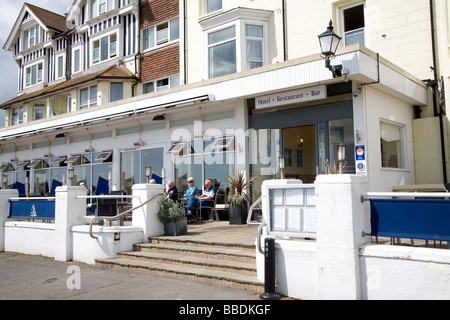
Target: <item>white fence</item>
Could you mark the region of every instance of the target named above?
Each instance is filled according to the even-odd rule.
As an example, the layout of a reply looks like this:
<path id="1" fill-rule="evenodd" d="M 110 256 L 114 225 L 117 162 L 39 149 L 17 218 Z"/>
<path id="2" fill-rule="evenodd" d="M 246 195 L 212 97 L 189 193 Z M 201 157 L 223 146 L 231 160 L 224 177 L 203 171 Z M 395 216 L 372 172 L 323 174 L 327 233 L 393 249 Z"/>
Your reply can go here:
<path id="1" fill-rule="evenodd" d="M 116 257 L 119 251 L 131 251 L 135 243 L 146 242 L 149 236 L 163 235 L 163 226 L 157 218 L 158 207 L 157 202 L 159 198 L 141 207 L 139 205 L 156 195 L 161 194 L 163 190 L 161 185 L 134 185 L 133 190 L 133 207 L 140 207 L 133 213 L 131 226 L 94 226 L 92 232 L 96 235 L 97 239 L 92 238 L 90 234 L 90 225 L 86 224 L 86 200 L 84 187 L 57 187 L 55 198 L 55 218 L 54 223 L 41 223 L 26 221 L 9 220 L 9 200 L 18 196 L 16 190 L 0 190 L 0 252 L 5 251 L 52 257 L 59 261 L 68 261 L 72 260 L 91 264 L 95 263 L 95 258 L 111 258 Z"/>
<path id="2" fill-rule="evenodd" d="M 315 208 L 316 240 L 276 238 L 276 272 L 278 293 L 301 299 L 377 300 L 392 299 L 432 299 L 445 300 L 450 299 L 450 285 L 448 278 L 450 271 L 450 250 L 407 246 L 395 246 L 372 243 L 372 237 L 363 235 L 371 233 L 369 203 L 361 200 L 361 195 L 367 195 L 369 185 L 367 177 L 351 175 L 327 175 L 318 177 L 315 184 Z M 264 258 L 262 254 L 257 253 L 258 278 L 264 281 Z M 269 209 L 263 207 L 263 219 L 268 222 L 273 218 Z M 263 187 L 263 198 L 267 196 L 273 182 L 268 181 Z M 266 230 L 265 236 L 274 236 L 269 234 L 271 230 Z"/>

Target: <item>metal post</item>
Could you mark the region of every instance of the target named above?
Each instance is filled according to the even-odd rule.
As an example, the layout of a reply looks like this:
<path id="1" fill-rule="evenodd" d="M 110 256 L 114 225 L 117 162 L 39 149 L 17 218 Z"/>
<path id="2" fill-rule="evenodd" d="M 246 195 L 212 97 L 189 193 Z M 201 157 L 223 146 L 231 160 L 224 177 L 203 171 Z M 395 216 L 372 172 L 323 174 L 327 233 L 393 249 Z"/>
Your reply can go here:
<path id="1" fill-rule="evenodd" d="M 275 277 L 276 273 L 275 264 L 276 263 L 275 256 L 275 239 L 271 238 L 265 238 L 265 254 L 264 252 L 265 259 L 265 292 L 260 295 L 260 298 L 264 300 L 277 300 L 281 299 L 281 295 L 275 293 Z"/>

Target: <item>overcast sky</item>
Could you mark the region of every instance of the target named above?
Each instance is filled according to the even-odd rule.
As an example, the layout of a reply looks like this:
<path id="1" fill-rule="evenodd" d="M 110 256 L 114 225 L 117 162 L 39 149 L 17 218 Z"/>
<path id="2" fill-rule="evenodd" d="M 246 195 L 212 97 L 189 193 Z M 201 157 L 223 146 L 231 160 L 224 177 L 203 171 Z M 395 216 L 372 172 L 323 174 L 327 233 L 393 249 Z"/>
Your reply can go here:
<path id="1" fill-rule="evenodd" d="M 1 5 L 0 16 L 0 68 L 1 72 L 0 81 L 0 104 L 13 98 L 17 95 L 17 65 L 13 59 L 12 53 L 3 49 L 4 45 L 25 2 L 32 4 L 59 14 L 64 15 L 69 9 L 74 0 L 26 0 L 0 0 Z M 4 112 L 0 112 L 0 127 L 2 127 L 4 122 Z"/>

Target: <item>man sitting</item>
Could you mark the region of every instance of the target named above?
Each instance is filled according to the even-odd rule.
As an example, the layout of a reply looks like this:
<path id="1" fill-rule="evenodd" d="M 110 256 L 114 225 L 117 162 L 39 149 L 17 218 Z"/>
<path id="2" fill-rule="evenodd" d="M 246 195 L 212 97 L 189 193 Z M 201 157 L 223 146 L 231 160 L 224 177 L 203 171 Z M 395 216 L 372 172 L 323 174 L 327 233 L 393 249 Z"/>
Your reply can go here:
<path id="1" fill-rule="evenodd" d="M 213 207 L 214 203 L 215 192 L 216 192 L 213 186 L 213 182 L 210 178 L 205 181 L 205 188 L 203 191 L 201 196 L 198 195 L 194 198 L 198 199 L 194 205 L 196 207 Z"/>

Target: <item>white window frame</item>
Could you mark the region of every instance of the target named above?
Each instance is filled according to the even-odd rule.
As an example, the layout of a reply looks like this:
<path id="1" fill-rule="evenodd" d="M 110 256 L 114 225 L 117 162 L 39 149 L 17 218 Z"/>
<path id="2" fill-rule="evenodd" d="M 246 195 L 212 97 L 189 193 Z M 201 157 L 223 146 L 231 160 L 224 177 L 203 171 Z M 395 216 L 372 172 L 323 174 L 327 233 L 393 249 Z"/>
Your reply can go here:
<path id="1" fill-rule="evenodd" d="M 45 117 L 45 111 L 46 109 L 45 104 L 35 104 L 34 107 L 33 116 L 33 120 L 37 120 L 44 119 Z M 40 110 L 42 111 L 42 118 L 37 119 L 37 111 Z"/>
<path id="2" fill-rule="evenodd" d="M 24 83 L 24 87 L 28 88 L 39 84 L 43 82 L 44 74 L 44 61 L 40 61 L 33 64 L 29 65 L 25 67 Z M 32 71 L 32 67 L 36 67 L 36 81 L 37 82 L 33 83 L 33 79 L 31 79 Z M 30 70 L 30 81 L 28 81 L 28 70 Z M 41 65 L 41 72 L 39 75 L 39 65 Z"/>
<path id="3" fill-rule="evenodd" d="M 91 40 L 91 65 L 102 63 L 118 57 L 119 47 L 118 48 L 119 40 L 119 35 L 116 29 L 116 31 L 106 34 Z M 102 60 L 102 40 L 107 38 L 107 44 L 106 46 L 107 50 L 106 54 L 107 58 Z M 94 54 L 95 50 L 98 50 L 98 59 L 94 59 Z M 115 41 L 111 42 L 111 38 L 115 35 Z M 98 49 L 94 46 L 98 41 Z M 114 42 L 114 47 L 112 45 Z"/>
<path id="4" fill-rule="evenodd" d="M 11 108 L 11 124 L 14 125 L 22 124 L 24 120 L 24 108 L 22 107 Z"/>
<path id="5" fill-rule="evenodd" d="M 112 0 L 90 0 L 90 13 L 91 19 L 95 18 L 112 10 L 115 9 L 115 5 L 116 1 Z M 104 10 L 101 10 L 102 6 L 104 6 Z"/>
<path id="6" fill-rule="evenodd" d="M 149 93 L 156 92 L 163 90 L 180 86 L 179 74 L 175 75 L 173 75 L 169 77 L 157 79 L 157 80 L 147 82 L 143 84 L 142 90 L 143 94 Z M 153 89 L 152 91 L 145 92 L 145 86 L 147 85 L 152 85 Z M 167 81 L 169 83 L 166 85 L 160 85 L 162 80 L 163 81 Z M 178 77 L 178 81 L 174 80 Z"/>
<path id="7" fill-rule="evenodd" d="M 204 0 L 203 3 L 203 14 L 206 15 L 211 14 L 217 12 L 223 11 L 223 0 Z M 221 3 L 221 7 L 215 10 L 208 11 L 208 2 L 211 1 L 220 1 Z"/>
<path id="8" fill-rule="evenodd" d="M 239 20 L 208 30 L 205 34 L 206 51 L 205 54 L 206 58 L 205 69 L 205 75 L 208 79 L 210 78 L 209 61 L 209 49 L 214 46 L 225 43 L 229 41 L 236 41 L 236 73 L 249 70 L 248 64 L 247 41 L 255 38 L 249 37 L 246 36 L 246 25 L 262 26 L 263 30 L 263 38 L 257 38 L 258 40 L 262 41 L 263 48 L 262 53 L 263 54 L 262 61 L 262 66 L 267 65 L 269 53 L 268 42 L 268 23 L 264 21 L 257 21 L 253 20 L 239 19 Z M 209 45 L 208 38 L 210 34 L 226 29 L 235 25 L 236 35 L 233 40 L 229 39 L 225 41 Z"/>
<path id="9" fill-rule="evenodd" d="M 79 94 L 79 109 L 85 109 L 97 106 L 97 100 L 98 86 L 96 85 L 92 85 L 94 86 L 84 87 L 86 88 L 81 88 Z M 87 104 L 83 104 L 82 106 L 81 95 L 83 90 L 87 90 L 88 94 L 87 99 Z M 91 103 L 93 100 L 91 96 L 91 92 L 94 87 L 96 87 L 96 90 L 95 103 Z"/>
<path id="10" fill-rule="evenodd" d="M 365 15 L 366 11 L 366 6 L 365 1 L 360 1 L 351 5 L 340 8 L 340 14 L 342 30 L 342 42 L 343 46 L 347 46 L 346 39 L 346 35 L 353 32 L 360 30 L 361 30 L 364 35 L 364 46 L 366 43 L 366 28 L 367 20 Z M 362 28 L 349 31 L 345 32 L 345 24 L 344 11 L 362 5 L 363 7 L 363 12 L 365 20 L 365 26 Z"/>
<path id="11" fill-rule="evenodd" d="M 82 60 L 81 56 L 83 51 L 82 51 L 81 47 L 77 47 L 72 50 L 72 73 L 75 74 L 82 71 L 82 66 L 81 62 Z M 75 68 L 76 64 L 76 57 L 75 53 L 78 51 L 79 52 L 78 61 L 78 66 L 79 66 L 78 70 Z"/>
<path id="12" fill-rule="evenodd" d="M 406 125 L 404 124 L 394 122 L 384 119 L 380 118 L 379 122 L 380 138 L 380 153 L 382 158 L 381 167 L 382 170 L 408 170 L 408 153 L 407 140 Z M 400 167 L 393 167 L 389 166 L 390 159 L 387 159 L 388 165 L 384 166 L 383 162 L 385 155 L 384 156 L 385 151 L 381 149 L 381 141 L 383 138 L 382 125 L 387 125 L 399 130 L 400 140 L 392 140 L 395 141 L 399 141 L 400 146 L 397 147 L 397 152 L 402 152 L 401 153 L 401 162 L 397 158 L 397 163 Z M 388 133 L 384 135 L 389 135 Z M 388 142 L 390 141 L 384 140 Z"/>
<path id="13" fill-rule="evenodd" d="M 166 45 L 170 45 L 179 41 L 180 33 L 180 29 L 178 32 L 178 36 L 173 38 L 172 37 L 172 29 L 174 24 L 177 19 L 178 21 L 178 29 L 179 27 L 179 17 L 174 18 L 155 25 L 151 26 L 147 28 L 142 31 L 142 49 L 144 52 L 147 51 L 154 50 L 153 49 L 162 47 Z M 162 38 L 158 39 L 158 35 L 165 34 L 161 31 L 166 29 L 167 35 Z M 167 24 L 167 28 L 162 29 L 158 32 L 158 27 L 162 27 Z M 146 41 L 147 37 L 149 39 L 149 43 L 146 47 Z M 149 33 L 151 33 L 150 37 L 145 36 Z"/>
<path id="14" fill-rule="evenodd" d="M 55 79 L 57 80 L 63 78 L 64 78 L 65 74 L 66 62 L 66 58 L 65 54 L 61 54 L 56 56 L 56 74 Z M 62 70 L 60 70 L 60 67 L 59 62 L 62 57 Z"/>

